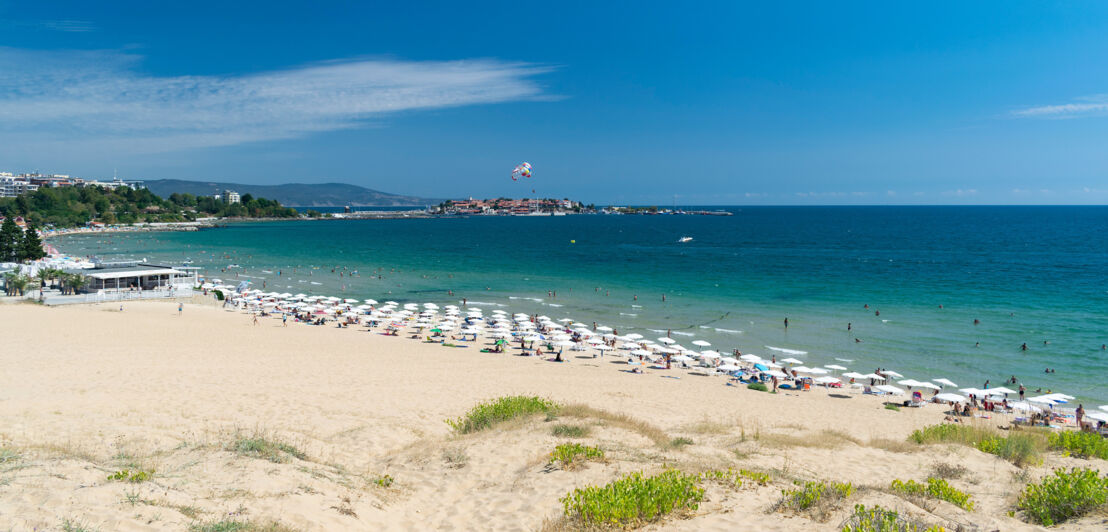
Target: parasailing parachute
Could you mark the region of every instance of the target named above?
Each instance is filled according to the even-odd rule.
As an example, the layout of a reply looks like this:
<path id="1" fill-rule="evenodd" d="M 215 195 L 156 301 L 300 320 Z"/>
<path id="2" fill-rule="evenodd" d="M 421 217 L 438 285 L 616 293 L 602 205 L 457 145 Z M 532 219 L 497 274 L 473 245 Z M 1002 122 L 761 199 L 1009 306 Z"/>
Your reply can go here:
<path id="1" fill-rule="evenodd" d="M 512 172 L 511 176 L 513 181 L 517 181 L 519 177 L 530 178 L 532 174 L 532 169 L 531 165 L 527 162 L 523 162 L 515 167 Z"/>

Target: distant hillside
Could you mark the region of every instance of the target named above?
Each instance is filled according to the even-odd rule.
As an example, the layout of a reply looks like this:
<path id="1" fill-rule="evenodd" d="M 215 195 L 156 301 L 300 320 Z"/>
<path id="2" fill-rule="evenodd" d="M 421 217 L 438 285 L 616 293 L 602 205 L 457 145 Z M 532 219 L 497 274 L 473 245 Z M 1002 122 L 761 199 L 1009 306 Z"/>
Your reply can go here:
<path id="1" fill-rule="evenodd" d="M 256 185 L 220 182 L 209 182 L 164 179 L 144 181 L 147 188 L 156 195 L 166 198 L 173 193 L 186 193 L 196 195 L 210 195 L 219 193 L 226 189 L 245 194 L 277 200 L 284 206 L 312 207 L 371 206 L 420 206 L 438 204 L 441 200 L 398 195 L 381 192 L 354 185 L 338 183 L 308 184 L 293 183 L 277 185 Z"/>

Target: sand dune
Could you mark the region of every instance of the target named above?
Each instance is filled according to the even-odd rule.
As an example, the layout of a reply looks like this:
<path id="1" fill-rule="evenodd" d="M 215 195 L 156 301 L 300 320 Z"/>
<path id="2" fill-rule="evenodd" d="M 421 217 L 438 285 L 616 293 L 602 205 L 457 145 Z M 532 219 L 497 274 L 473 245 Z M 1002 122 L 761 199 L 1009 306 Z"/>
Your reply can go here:
<path id="1" fill-rule="evenodd" d="M 692 515 L 652 525 L 647 529 L 712 530 L 832 530 L 848 515 L 845 506 L 823 522 L 767 511 L 794 478 L 849 481 L 862 488 L 848 503 L 882 504 L 932 522 L 972 524 L 980 530 L 1021 530 L 1037 528 L 1007 515 L 1026 478 L 1037 478 L 1058 465 L 1105 465 L 1051 455 L 1043 466 L 1024 471 L 998 458 L 963 447 L 907 445 L 904 440 L 913 429 L 942 421 L 940 407 L 886 411 L 879 398 L 846 394 L 834 399 L 823 391 L 773 395 L 725 385 L 722 378 L 626 374 L 616 359 L 572 358 L 564 364 L 430 344 L 353 329 L 289 325 L 268 319 L 253 327 L 249 316 L 197 300 L 178 317 L 175 303 L 128 303 L 122 312 L 112 305 L 48 308 L 30 304 L 0 305 L 5 340 L 0 355 L 0 457 L 0 526 L 16 530 L 54 530 L 67 522 L 105 530 L 185 530 L 194 525 L 231 519 L 280 524 L 292 530 L 533 530 L 555 526 L 562 509 L 558 499 L 576 487 L 604 483 L 630 471 L 658 471 L 668 464 L 693 471 L 732 466 L 772 472 L 772 485 L 734 490 L 709 485 L 706 502 Z M 682 436 L 694 443 L 676 449 L 657 444 L 657 436 L 594 418 L 571 419 L 592 430 L 582 441 L 607 450 L 607 460 L 570 472 L 547 466 L 546 454 L 563 439 L 551 434 L 552 423 L 540 417 L 469 435 L 454 435 L 445 422 L 482 400 L 512 394 L 536 395 L 630 416 L 668 438 Z M 882 490 L 895 478 L 923 480 L 936 462 L 962 464 L 968 472 L 951 483 L 973 495 L 979 507 L 970 513 L 943 502 L 929 511 Z M 152 470 L 151 480 L 135 483 L 108 480 L 109 474 Z M 1059 530 L 1104 529 L 1103 515 L 1059 526 Z M 392 485 L 377 485 L 387 475 Z"/>

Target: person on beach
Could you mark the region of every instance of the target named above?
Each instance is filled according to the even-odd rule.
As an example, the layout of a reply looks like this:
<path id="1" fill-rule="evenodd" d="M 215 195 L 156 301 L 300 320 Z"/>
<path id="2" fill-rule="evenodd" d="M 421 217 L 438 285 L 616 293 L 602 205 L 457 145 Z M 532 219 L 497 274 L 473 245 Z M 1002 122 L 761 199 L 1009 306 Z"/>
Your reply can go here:
<path id="1" fill-rule="evenodd" d="M 256 314 L 253 317 L 253 325 L 256 326 L 257 326 L 259 322 L 258 317 Z"/>
<path id="2" fill-rule="evenodd" d="M 183 303 L 179 303 L 178 308 L 179 315 L 182 315 L 183 311 Z"/>
<path id="3" fill-rule="evenodd" d="M 282 316 L 282 325 L 283 327 L 287 327 L 288 316 L 285 312 Z"/>
<path id="4" fill-rule="evenodd" d="M 1082 420 L 1084 416 L 1085 412 L 1083 408 L 1083 404 L 1079 404 L 1079 405 L 1075 412 L 1076 419 L 1078 428 L 1081 429 L 1082 427 Z"/>

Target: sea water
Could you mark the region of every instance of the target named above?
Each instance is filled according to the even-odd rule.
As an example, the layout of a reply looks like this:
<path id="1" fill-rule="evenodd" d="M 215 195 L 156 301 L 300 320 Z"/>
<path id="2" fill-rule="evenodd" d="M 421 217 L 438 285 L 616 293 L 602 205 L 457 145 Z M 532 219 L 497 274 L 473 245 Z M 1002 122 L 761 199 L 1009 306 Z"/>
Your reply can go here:
<path id="1" fill-rule="evenodd" d="M 690 348 L 692 340 L 708 340 L 719 351 L 799 358 L 811 367 L 836 363 L 867 374 L 880 366 L 921 381 L 944 376 L 963 386 L 998 385 L 1014 374 L 1030 388 L 1073 394 L 1097 404 L 1108 403 L 1108 351 L 1100 349 L 1108 340 L 1108 207 L 745 207 L 727 209 L 733 216 L 653 215 L 576 215 L 553 217 L 468 217 L 242 223 L 196 232 L 128 233 L 64 236 L 55 245 L 71 254 L 180 263 L 188 259 L 208 277 L 273 291 L 407 302 L 466 303 L 489 311 L 496 308 L 612 326 L 621 334 L 636 332 L 652 339 L 668 334 Z"/>

